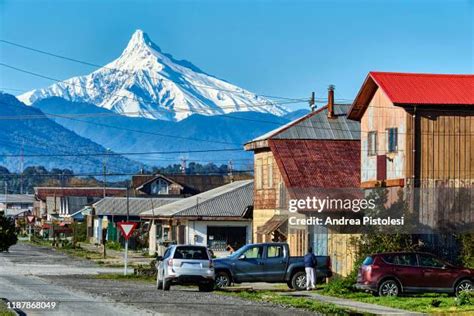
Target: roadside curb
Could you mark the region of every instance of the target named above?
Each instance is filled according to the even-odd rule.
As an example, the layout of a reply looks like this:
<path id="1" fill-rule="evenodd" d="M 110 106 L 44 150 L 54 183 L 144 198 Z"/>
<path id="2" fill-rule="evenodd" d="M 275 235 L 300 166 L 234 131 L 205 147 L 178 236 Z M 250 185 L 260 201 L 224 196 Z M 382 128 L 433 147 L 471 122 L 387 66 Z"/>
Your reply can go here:
<path id="1" fill-rule="evenodd" d="M 7 310 L 18 316 L 26 316 L 27 314 L 22 311 L 18 309 L 9 309 Z M 8 299 L 4 298 L 0 298 L 1 302 L 2 301 L 6 304 L 10 302 Z"/>
<path id="2" fill-rule="evenodd" d="M 425 315 L 425 314 L 417 312 L 389 307 L 384 306 L 376 304 L 366 303 L 348 299 L 329 296 L 303 291 L 297 291 L 295 292 L 287 293 L 283 293 L 280 295 L 299 297 L 304 297 L 317 300 L 322 302 L 334 304 L 338 306 L 343 307 L 354 310 L 354 311 L 363 312 L 379 315 Z"/>

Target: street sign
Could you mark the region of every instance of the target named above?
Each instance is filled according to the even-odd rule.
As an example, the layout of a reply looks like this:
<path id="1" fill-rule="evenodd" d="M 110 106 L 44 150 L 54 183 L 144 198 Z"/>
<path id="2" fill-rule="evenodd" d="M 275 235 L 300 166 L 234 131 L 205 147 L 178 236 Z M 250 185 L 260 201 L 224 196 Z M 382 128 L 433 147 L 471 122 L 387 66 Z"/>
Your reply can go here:
<path id="1" fill-rule="evenodd" d="M 124 275 L 127 275 L 128 253 L 128 241 L 131 235 L 135 229 L 137 225 L 137 223 L 131 222 L 120 222 L 122 223 L 118 223 L 119 228 L 121 232 L 125 239 L 124 263 Z"/>
<path id="2" fill-rule="evenodd" d="M 35 216 L 33 215 L 28 215 L 27 217 L 26 215 L 28 223 L 31 224 L 34 222 Z"/>
<path id="3" fill-rule="evenodd" d="M 120 229 L 122 234 L 126 240 L 128 240 L 135 229 L 137 225 L 137 223 L 131 222 L 120 222 L 122 223 L 118 223 L 119 229 Z"/>

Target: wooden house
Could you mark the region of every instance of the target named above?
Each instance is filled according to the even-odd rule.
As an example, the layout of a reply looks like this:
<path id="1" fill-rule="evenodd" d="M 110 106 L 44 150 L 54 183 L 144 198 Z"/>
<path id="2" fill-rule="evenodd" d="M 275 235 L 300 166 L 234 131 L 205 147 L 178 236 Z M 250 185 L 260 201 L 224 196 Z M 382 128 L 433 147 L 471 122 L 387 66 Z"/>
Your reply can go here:
<path id="1" fill-rule="evenodd" d="M 193 196 L 180 199 L 168 204 L 160 205 L 155 204 L 154 208 L 149 207 L 146 211 L 140 213 L 140 217 L 144 220 L 150 220 L 149 247 L 149 253 L 162 255 L 167 245 L 171 243 L 201 245 L 209 247 L 217 256 L 226 253 L 227 245 L 237 249 L 246 244 L 252 242 L 253 180 L 242 180 L 232 182 Z"/>
<path id="2" fill-rule="evenodd" d="M 413 192 L 409 202 L 411 210 L 418 212 L 421 223 L 438 230 L 446 223 L 453 224 L 462 222 L 472 226 L 474 205 L 474 198 L 460 199 L 460 192 L 464 189 L 472 198 L 474 179 L 474 75 L 432 74 L 372 72 L 370 71 L 351 107 L 348 117 L 361 123 L 361 186 L 365 188 L 384 187 L 403 188 L 408 192 Z"/>
<path id="3" fill-rule="evenodd" d="M 360 162 L 359 123 L 345 119 L 350 106 L 349 104 L 334 104 L 334 89 L 330 85 L 327 105 L 251 141 L 245 145 L 245 149 L 254 151 L 254 207 L 253 228 L 254 240 L 258 242 L 288 241 L 292 255 L 304 255 L 308 246 L 312 245 L 318 255 L 331 255 L 333 270 L 336 274 L 345 275 L 351 270 L 354 255 L 348 241 L 351 236 L 340 234 L 332 234 L 323 227 L 289 225 L 288 200 L 303 190 L 321 189 L 358 188 L 360 180 Z M 297 214 L 303 218 L 311 214 Z"/>
<path id="4" fill-rule="evenodd" d="M 229 183 L 233 181 L 251 179 L 251 175 L 245 174 L 236 174 L 232 176 L 227 175 L 223 175 L 177 174 L 172 174 L 166 175 L 162 174 L 146 175 L 141 174 L 132 176 L 132 195 L 139 197 L 152 196 L 183 197 L 187 197 L 201 193 Z"/>

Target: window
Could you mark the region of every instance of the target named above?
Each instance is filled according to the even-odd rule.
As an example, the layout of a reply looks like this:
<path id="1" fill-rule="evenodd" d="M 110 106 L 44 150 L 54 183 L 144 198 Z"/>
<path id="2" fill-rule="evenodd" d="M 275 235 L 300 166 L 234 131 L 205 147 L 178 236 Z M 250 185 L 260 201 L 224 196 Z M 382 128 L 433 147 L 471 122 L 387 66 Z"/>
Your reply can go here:
<path id="1" fill-rule="evenodd" d="M 151 189 L 151 193 L 154 194 L 168 194 L 168 182 L 162 179 L 158 179 L 158 180 L 154 182 Z"/>
<path id="2" fill-rule="evenodd" d="M 374 131 L 368 133 L 368 148 L 367 148 L 369 157 L 370 156 L 373 156 L 377 155 L 377 133 Z"/>
<path id="3" fill-rule="evenodd" d="M 416 255 L 414 254 L 394 254 L 392 255 L 385 255 L 384 254 L 383 259 L 386 263 L 398 265 L 412 266 L 416 266 L 417 264 Z"/>
<path id="4" fill-rule="evenodd" d="M 283 258 L 283 247 L 281 246 L 268 246 L 267 249 L 267 258 Z"/>
<path id="5" fill-rule="evenodd" d="M 209 260 L 207 249 L 203 247 L 187 246 L 185 247 L 177 247 L 175 252 L 174 255 L 174 259 L 186 259 L 205 260 Z"/>
<path id="6" fill-rule="evenodd" d="M 440 268 L 444 266 L 445 266 L 445 264 L 436 258 L 432 256 L 428 255 L 419 255 L 420 262 L 420 266 L 427 267 Z"/>
<path id="7" fill-rule="evenodd" d="M 255 176 L 257 189 L 262 189 L 263 185 L 263 163 L 262 159 L 257 159 L 256 162 L 256 171 L 255 169 L 256 174 Z"/>
<path id="8" fill-rule="evenodd" d="M 245 256 L 245 259 L 258 259 L 262 258 L 263 248 L 259 246 L 255 246 L 250 248 L 242 254 Z"/>
<path id="9" fill-rule="evenodd" d="M 387 151 L 388 153 L 392 153 L 397 152 L 398 148 L 398 129 L 396 128 L 388 128 L 387 131 Z"/>
<path id="10" fill-rule="evenodd" d="M 273 160 L 271 157 L 267 159 L 268 169 L 268 187 L 271 188 L 273 187 Z"/>

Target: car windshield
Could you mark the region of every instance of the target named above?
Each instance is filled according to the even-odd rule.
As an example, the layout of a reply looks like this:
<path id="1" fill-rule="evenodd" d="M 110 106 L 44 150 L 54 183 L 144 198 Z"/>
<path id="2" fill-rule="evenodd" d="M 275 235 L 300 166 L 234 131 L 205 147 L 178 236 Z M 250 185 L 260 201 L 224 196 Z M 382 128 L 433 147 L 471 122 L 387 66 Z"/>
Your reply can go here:
<path id="1" fill-rule="evenodd" d="M 187 259 L 204 260 L 208 260 L 209 258 L 207 250 L 208 249 L 201 247 L 185 246 L 183 247 L 177 247 L 173 258 L 176 259 Z"/>

